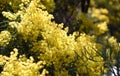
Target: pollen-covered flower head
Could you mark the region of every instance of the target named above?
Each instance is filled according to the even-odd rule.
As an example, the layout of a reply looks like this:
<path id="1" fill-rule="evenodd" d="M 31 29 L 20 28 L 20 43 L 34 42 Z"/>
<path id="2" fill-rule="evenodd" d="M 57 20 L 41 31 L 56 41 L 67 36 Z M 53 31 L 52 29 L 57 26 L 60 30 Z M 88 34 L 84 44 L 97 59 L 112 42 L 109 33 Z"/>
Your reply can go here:
<path id="1" fill-rule="evenodd" d="M 10 41 L 12 36 L 11 35 L 9 31 L 1 31 L 0 36 L 0 46 L 5 46 L 9 44 L 9 40 Z"/>

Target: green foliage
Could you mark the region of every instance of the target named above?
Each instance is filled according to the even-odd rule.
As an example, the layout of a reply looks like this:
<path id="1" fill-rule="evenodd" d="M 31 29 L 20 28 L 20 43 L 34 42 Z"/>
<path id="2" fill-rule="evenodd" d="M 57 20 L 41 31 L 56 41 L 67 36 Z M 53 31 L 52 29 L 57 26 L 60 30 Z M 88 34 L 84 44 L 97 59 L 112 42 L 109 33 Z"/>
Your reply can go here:
<path id="1" fill-rule="evenodd" d="M 46 8 L 48 12 L 53 12 L 53 11 L 55 7 L 55 5 L 54 0 L 41 0 L 41 4 L 42 2 L 43 4 Z"/>
<path id="2" fill-rule="evenodd" d="M 19 6 L 18 6 L 21 2 L 21 0 L 18 1 L 14 0 L 0 0 L 0 6 L 1 4 L 0 8 L 1 6 L 0 11 L 1 13 L 3 10 L 10 11 L 10 10 L 15 12 L 16 11 L 19 9 Z"/>

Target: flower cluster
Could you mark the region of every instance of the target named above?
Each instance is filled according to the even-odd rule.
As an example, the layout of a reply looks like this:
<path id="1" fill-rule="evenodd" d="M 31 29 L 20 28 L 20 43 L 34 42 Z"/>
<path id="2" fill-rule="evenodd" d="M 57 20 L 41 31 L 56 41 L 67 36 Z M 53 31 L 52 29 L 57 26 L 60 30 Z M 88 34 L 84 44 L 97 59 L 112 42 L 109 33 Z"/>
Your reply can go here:
<path id="1" fill-rule="evenodd" d="M 14 37 L 13 42 L 14 44 L 15 43 L 19 49 L 23 49 L 23 45 L 25 46 L 24 49 L 26 50 L 22 50 L 22 52 L 26 52 L 26 51 L 30 53 L 27 57 L 31 57 L 28 59 L 23 55 L 18 56 L 18 50 L 16 49 L 15 48 L 13 52 L 11 52 L 10 57 L 0 55 L 0 65 L 4 66 L 3 67 L 3 71 L 0 74 L 2 76 L 10 76 L 15 75 L 22 76 L 20 75 L 27 76 L 43 76 L 48 72 L 44 69 L 46 68 L 50 73 L 48 74 L 58 76 L 68 76 L 73 74 L 81 76 L 83 75 L 94 76 L 101 76 L 104 72 L 105 68 L 104 67 L 104 62 L 103 55 L 102 51 L 104 46 L 99 43 L 96 42 L 98 37 L 95 36 L 97 35 L 92 35 L 95 33 L 88 35 L 80 31 L 78 35 L 77 32 L 72 33 L 74 34 L 67 35 L 67 30 L 69 29 L 65 28 L 66 30 L 63 29 L 63 24 L 58 24 L 53 21 L 52 22 L 53 17 L 54 16 L 48 13 L 48 12 L 44 10 L 44 0 L 42 5 L 42 0 L 21 0 L 23 4 L 20 4 L 20 10 L 14 13 L 7 12 L 3 12 L 3 15 L 9 19 L 10 20 L 9 24 L 9 28 L 8 31 L 13 32 L 15 28 L 16 30 L 15 34 L 11 34 L 14 36 L 10 36 L 12 35 L 7 31 L 2 31 L 0 35 L 0 45 L 8 46 L 7 45 L 9 41 L 10 41 L 12 37 Z M 96 32 L 102 34 L 108 31 L 107 24 L 107 20 L 106 16 L 102 18 L 98 18 L 99 21 L 100 19 L 102 23 L 95 26 L 91 26 L 94 25 L 93 22 L 88 19 L 83 16 L 83 17 L 79 16 L 78 19 L 81 17 L 83 21 L 82 25 L 80 26 L 80 30 L 85 30 L 86 30 L 86 33 L 93 32 L 94 29 L 97 29 Z M 97 15 L 95 14 L 91 16 L 96 17 L 102 13 L 106 14 L 109 12 L 106 10 L 101 8 L 100 13 L 96 11 Z M 113 38 L 109 38 L 108 41 L 110 45 L 116 46 L 117 41 Z M 35 63 L 33 58 L 34 56 L 36 58 Z M 19 41 L 16 43 L 15 40 Z M 45 60 L 46 64 L 43 62 Z M 54 74 L 51 74 L 51 70 L 52 72 Z M 19 18 L 19 21 L 16 19 Z M 89 32 L 88 29 L 89 29 L 91 30 Z M 9 45 L 12 44 L 12 43 L 9 43 Z M 10 31 L 9 29 L 11 28 L 12 28 Z M 31 55 L 33 55 L 33 57 L 30 56 Z M 12 48 L 15 47 L 14 45 Z M 43 66 L 46 65 L 45 67 Z M 41 72 L 42 69 L 42 74 Z"/>
<path id="2" fill-rule="evenodd" d="M 77 41 L 77 47 L 76 54 L 78 55 L 78 59 L 80 60 L 76 61 L 76 66 L 79 67 L 77 70 L 78 73 L 83 73 L 87 74 L 91 76 L 93 75 L 96 76 L 100 76 L 102 73 L 103 68 L 104 70 L 103 64 L 104 66 L 104 62 L 101 54 L 102 54 L 100 50 L 101 46 L 100 48 L 100 44 L 97 44 L 95 41 L 95 37 L 94 36 L 84 35 L 86 34 L 81 34 L 80 37 L 78 37 L 76 41 Z"/>
<path id="3" fill-rule="evenodd" d="M 95 8 L 91 8 L 93 9 L 89 10 L 89 12 L 95 21 L 99 21 L 103 22 L 106 21 L 104 22 L 109 22 L 109 20 L 108 16 L 107 16 L 109 12 L 108 11 L 107 9 L 101 8 L 99 9 Z"/>
<path id="4" fill-rule="evenodd" d="M 33 57 L 31 57 L 28 59 L 23 55 L 19 55 L 21 56 L 17 57 L 18 55 L 18 51 L 15 47 L 14 50 L 11 52 L 10 57 L 5 56 L 1 55 L 0 56 L 0 65 L 5 67 L 3 69 L 3 70 L 0 74 L 0 76 L 13 76 L 17 75 L 18 76 L 46 76 L 44 75 L 48 73 L 44 68 L 41 73 L 38 71 L 44 67 L 45 63 L 44 61 L 40 61 L 36 63 L 34 63 L 34 61 Z"/>
<path id="5" fill-rule="evenodd" d="M 11 36 L 10 32 L 6 30 L 7 31 L 1 31 L 0 36 L 0 46 L 7 46 L 8 45 L 10 41 L 12 36 Z"/>

